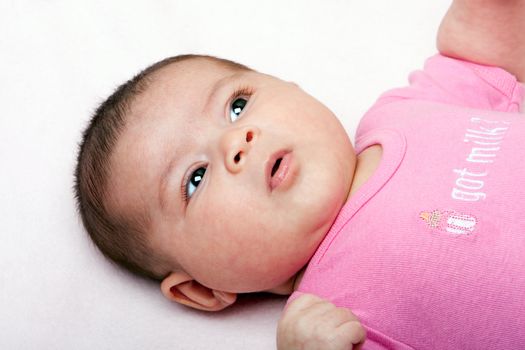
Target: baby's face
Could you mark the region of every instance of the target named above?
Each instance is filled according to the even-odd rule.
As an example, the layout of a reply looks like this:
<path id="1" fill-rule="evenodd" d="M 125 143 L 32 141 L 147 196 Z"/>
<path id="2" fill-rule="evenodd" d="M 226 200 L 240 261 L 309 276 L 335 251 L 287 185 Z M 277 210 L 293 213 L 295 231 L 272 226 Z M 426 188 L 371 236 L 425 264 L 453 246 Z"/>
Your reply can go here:
<path id="1" fill-rule="evenodd" d="M 117 145 L 114 155 L 113 203 L 124 209 L 145 208 L 153 220 L 149 240 L 157 250 L 171 259 L 202 284 L 211 288 L 231 292 L 261 291 L 276 287 L 290 279 L 306 264 L 325 235 L 347 197 L 355 165 L 355 156 L 350 142 L 342 126 L 330 110 L 293 84 L 261 73 L 233 71 L 205 58 L 171 64 L 155 74 L 153 83 L 134 104 L 129 123 Z"/>

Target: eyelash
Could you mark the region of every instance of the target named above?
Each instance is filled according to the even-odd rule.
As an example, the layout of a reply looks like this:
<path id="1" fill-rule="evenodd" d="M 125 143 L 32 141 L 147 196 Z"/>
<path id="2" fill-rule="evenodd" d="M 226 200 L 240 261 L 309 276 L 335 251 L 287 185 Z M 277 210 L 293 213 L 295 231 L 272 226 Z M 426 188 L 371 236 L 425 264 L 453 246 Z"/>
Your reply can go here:
<path id="1" fill-rule="evenodd" d="M 238 98 L 242 96 L 250 97 L 254 92 L 253 88 L 246 86 L 242 86 L 233 91 L 228 101 L 228 107 Z M 183 179 L 181 186 L 181 193 L 182 199 L 184 203 L 188 203 L 190 199 L 187 192 L 187 184 L 190 179 L 189 178 L 193 173 L 194 169 L 193 169 L 187 173 L 189 174 Z"/>
<path id="2" fill-rule="evenodd" d="M 228 109 L 234 101 L 238 98 L 242 96 L 250 97 L 254 92 L 253 88 L 246 86 L 241 86 L 234 91 L 228 100 Z"/>
<path id="3" fill-rule="evenodd" d="M 189 178 L 192 174 L 194 170 L 190 170 L 186 176 L 185 175 L 181 184 L 181 188 L 180 191 L 183 203 L 187 204 L 189 200 L 188 194 L 187 191 L 187 183 L 190 179 Z"/>

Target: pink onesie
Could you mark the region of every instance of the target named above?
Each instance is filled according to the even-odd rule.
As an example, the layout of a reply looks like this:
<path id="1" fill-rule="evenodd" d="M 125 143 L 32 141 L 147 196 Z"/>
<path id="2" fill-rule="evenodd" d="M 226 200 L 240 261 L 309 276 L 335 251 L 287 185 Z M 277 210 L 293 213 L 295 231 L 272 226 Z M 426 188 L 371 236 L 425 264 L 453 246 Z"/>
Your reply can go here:
<path id="1" fill-rule="evenodd" d="M 383 149 L 382 160 L 374 174 L 347 202 L 310 262 L 299 287 L 289 300 L 297 298 L 301 293 L 312 293 L 352 310 L 367 329 L 366 349 L 525 349 L 525 120 L 519 109 L 525 95 L 523 86 L 510 74 L 499 68 L 482 66 L 437 55 L 427 60 L 424 70 L 410 74 L 410 87 L 396 89 L 385 93 L 363 118 L 357 131 L 356 152 L 378 143 Z"/>

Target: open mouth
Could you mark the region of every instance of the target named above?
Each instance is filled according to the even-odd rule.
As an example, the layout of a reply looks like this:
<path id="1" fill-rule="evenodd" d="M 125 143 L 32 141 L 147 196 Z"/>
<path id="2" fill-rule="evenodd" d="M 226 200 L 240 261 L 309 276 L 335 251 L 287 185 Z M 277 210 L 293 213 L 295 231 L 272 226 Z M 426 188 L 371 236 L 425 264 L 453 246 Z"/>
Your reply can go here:
<path id="1" fill-rule="evenodd" d="M 282 160 L 282 157 L 278 158 L 272 168 L 271 173 L 271 177 L 273 177 L 279 168 L 280 165 Z"/>
<path id="2" fill-rule="evenodd" d="M 273 154 L 267 162 L 266 171 L 266 175 L 268 186 L 270 191 L 272 191 L 276 188 L 281 186 L 281 184 L 288 183 L 291 177 L 290 175 L 291 171 L 294 175 L 296 173 L 294 164 L 293 159 L 292 152 L 289 150 L 282 150 Z"/>

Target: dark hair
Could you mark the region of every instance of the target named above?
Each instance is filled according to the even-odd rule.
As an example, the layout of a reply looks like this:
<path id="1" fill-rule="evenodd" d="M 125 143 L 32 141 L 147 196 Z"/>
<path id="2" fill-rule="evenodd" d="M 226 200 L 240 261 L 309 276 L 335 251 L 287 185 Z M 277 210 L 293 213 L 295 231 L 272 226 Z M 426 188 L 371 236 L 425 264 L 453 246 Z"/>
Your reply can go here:
<path id="1" fill-rule="evenodd" d="M 117 142 L 126 125 L 126 116 L 130 111 L 132 104 L 139 95 L 146 90 L 152 81 L 151 77 L 153 73 L 170 64 L 196 58 L 202 58 L 210 60 L 232 69 L 239 70 L 251 70 L 247 67 L 235 62 L 207 55 L 180 55 L 164 59 L 148 67 L 117 88 L 96 110 L 83 133 L 78 152 L 74 188 L 77 205 L 83 223 L 92 240 L 106 257 L 132 272 L 156 280 L 161 280 L 169 271 L 167 265 L 159 254 L 152 251 L 147 239 L 146 234 L 150 219 L 147 213 L 121 214 L 110 213 L 107 207 L 106 202 L 109 197 L 108 181 L 111 169 L 110 158 Z"/>

